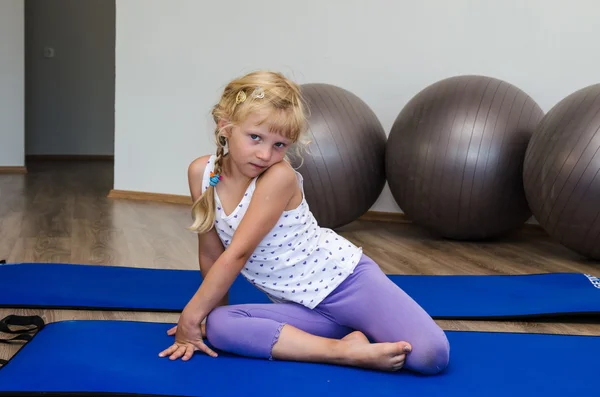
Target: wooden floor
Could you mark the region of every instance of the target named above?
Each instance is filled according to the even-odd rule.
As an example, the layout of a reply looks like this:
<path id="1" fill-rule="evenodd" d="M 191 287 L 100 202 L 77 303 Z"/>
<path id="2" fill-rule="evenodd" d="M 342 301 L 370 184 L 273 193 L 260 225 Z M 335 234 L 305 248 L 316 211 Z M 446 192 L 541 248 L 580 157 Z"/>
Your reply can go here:
<path id="1" fill-rule="evenodd" d="M 111 199 L 105 198 L 113 185 L 113 166 L 111 162 L 39 162 L 28 164 L 28 175 L 0 175 L 0 258 L 12 262 L 56 262 L 181 269 L 198 269 L 196 236 L 185 229 L 191 223 L 189 208 L 182 205 Z M 515 274 L 568 271 L 584 272 L 600 276 L 600 264 L 588 261 L 554 242 L 535 226 L 526 226 L 512 236 L 499 241 L 483 243 L 462 243 L 438 239 L 413 225 L 358 221 L 341 229 L 340 233 L 362 247 L 388 274 Z M 600 324 L 535 322 L 501 322 L 437 321 L 443 328 L 449 330 L 465 330 L 564 333 L 600 336 Z M 0 319 L 9 314 L 38 314 L 48 322 L 66 319 L 123 319 L 177 322 L 178 315 L 150 313 L 0 309 Z M 19 347 L 0 344 L 0 358 L 8 359 Z"/>

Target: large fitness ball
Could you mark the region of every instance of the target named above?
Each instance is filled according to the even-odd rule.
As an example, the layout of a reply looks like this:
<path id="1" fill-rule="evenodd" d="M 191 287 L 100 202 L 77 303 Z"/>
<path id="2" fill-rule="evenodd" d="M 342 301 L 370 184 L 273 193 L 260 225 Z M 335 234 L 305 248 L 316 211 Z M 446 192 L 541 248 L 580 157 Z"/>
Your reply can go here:
<path id="1" fill-rule="evenodd" d="M 385 184 L 385 146 L 387 137 L 381 123 L 367 104 L 354 94 L 344 89 L 332 85 L 315 83 L 302 85 L 301 89 L 309 111 L 308 119 L 310 144 L 306 152 L 302 153 L 302 164 L 298 171 L 303 175 L 305 196 L 313 214 L 321 226 L 331 228 L 341 227 L 359 218 L 374 204 L 381 193 Z M 300 164 L 300 160 L 292 158 L 292 164 L 296 166 Z"/>
<path id="2" fill-rule="evenodd" d="M 526 195 L 535 218 L 547 233 L 565 246 L 582 255 L 594 259 L 600 259 L 600 83 L 574 92 L 555 105 L 545 116 L 531 139 L 524 162 L 524 183 Z"/>
<path id="3" fill-rule="evenodd" d="M 507 82 L 484 76 L 458 76 L 445 79 L 428 86 L 411 99 L 399 114 L 393 125 L 388 138 L 386 157 L 386 172 L 391 192 L 399 207 L 414 223 L 425 227 L 448 239 L 475 240 L 499 237 L 524 224 L 531 215 L 523 188 L 522 169 L 526 149 L 534 129 L 543 116 L 543 111 L 527 94 Z"/>

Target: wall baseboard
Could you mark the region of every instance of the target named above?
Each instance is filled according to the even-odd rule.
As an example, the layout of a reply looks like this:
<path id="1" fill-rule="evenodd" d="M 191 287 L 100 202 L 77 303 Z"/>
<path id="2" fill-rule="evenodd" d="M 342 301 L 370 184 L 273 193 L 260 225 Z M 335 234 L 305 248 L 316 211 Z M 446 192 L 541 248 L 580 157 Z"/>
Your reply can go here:
<path id="1" fill-rule="evenodd" d="M 27 174 L 27 168 L 24 166 L 0 166 L 0 174 Z"/>
<path id="2" fill-rule="evenodd" d="M 107 197 L 113 199 L 122 199 L 147 201 L 176 204 L 191 205 L 192 201 L 190 196 L 156 193 L 152 193 L 136 191 L 120 190 L 112 189 L 109 193 Z"/>
<path id="3" fill-rule="evenodd" d="M 114 161 L 114 155 L 98 155 L 76 154 L 34 154 L 30 155 L 25 156 L 26 161 Z"/>
<path id="4" fill-rule="evenodd" d="M 190 196 L 142 192 L 137 191 L 119 190 L 112 189 L 109 193 L 107 197 L 113 199 L 121 199 L 147 201 L 166 203 L 188 205 L 192 205 L 192 201 Z M 360 220 L 371 221 L 379 221 L 399 223 L 410 223 L 403 213 L 373 211 L 369 211 L 359 218 Z"/>
<path id="5" fill-rule="evenodd" d="M 381 222 L 404 223 L 412 223 L 406 216 L 404 213 L 398 212 L 371 211 L 370 211 L 368 211 L 358 219 L 365 221 L 377 221 Z"/>
<path id="6" fill-rule="evenodd" d="M 136 191 L 118 190 L 113 189 L 109 193 L 107 197 L 113 199 L 122 199 L 155 202 L 176 204 L 192 206 L 191 196 L 156 193 L 152 193 Z M 368 211 L 358 219 L 364 221 L 370 221 L 396 223 L 404 223 L 409 224 L 413 222 L 403 213 L 399 212 Z M 539 224 L 530 220 L 523 225 L 525 227 L 541 230 Z"/>

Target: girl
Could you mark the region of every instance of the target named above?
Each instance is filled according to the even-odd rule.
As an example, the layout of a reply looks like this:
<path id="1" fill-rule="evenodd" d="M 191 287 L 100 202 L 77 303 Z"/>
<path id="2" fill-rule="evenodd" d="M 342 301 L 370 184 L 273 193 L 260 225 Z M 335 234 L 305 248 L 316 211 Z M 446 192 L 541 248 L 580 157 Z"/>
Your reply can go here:
<path id="1" fill-rule="evenodd" d="M 213 348 L 248 357 L 328 363 L 391 371 L 404 368 L 424 374 L 435 374 L 445 369 L 449 360 L 449 344 L 444 332 L 421 307 L 389 279 L 371 259 L 362 253 L 362 249 L 329 229 L 319 227 L 304 198 L 302 177 L 288 162 L 288 152 L 304 144 L 306 125 L 305 110 L 299 87 L 278 73 L 259 71 L 229 82 L 212 113 L 216 124 L 216 154 L 197 158 L 189 167 L 189 183 L 192 196 L 194 223 L 190 228 L 198 233 L 200 267 L 204 281 L 184 309 L 177 326 L 168 332 L 175 335 L 175 343 L 160 353 L 161 357 L 189 360 L 196 349 L 214 357 L 218 354 L 202 342 L 205 335 Z M 245 278 L 270 297 L 272 304 L 226 305 L 228 289 L 240 272 Z M 205 334 L 200 323 L 206 318 Z"/>

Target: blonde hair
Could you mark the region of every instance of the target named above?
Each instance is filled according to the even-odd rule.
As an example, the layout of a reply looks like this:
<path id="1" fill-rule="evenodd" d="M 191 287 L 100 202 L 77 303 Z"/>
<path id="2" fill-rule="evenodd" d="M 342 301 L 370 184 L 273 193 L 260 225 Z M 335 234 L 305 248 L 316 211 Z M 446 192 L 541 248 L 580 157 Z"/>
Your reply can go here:
<path id="1" fill-rule="evenodd" d="M 299 85 L 291 81 L 280 73 L 269 71 L 256 71 L 233 80 L 227 84 L 218 103 L 212 108 L 212 115 L 216 125 L 214 135 L 217 148 L 214 164 L 214 174 L 220 175 L 222 171 L 222 164 L 227 143 L 226 137 L 222 135 L 223 130 L 242 123 L 253 113 L 266 110 L 266 115 L 258 124 L 268 123 L 269 131 L 279 133 L 294 143 L 288 150 L 299 155 L 301 149 L 308 145 L 308 141 L 305 135 L 307 123 L 306 109 Z M 199 199 L 194 202 L 192 209 L 193 224 L 189 228 L 192 232 L 203 233 L 210 231 L 214 225 L 215 215 L 214 187 L 210 184 Z M 220 129 L 219 124 L 223 120 L 227 123 Z M 290 158 L 286 155 L 285 160 L 289 162 Z"/>

